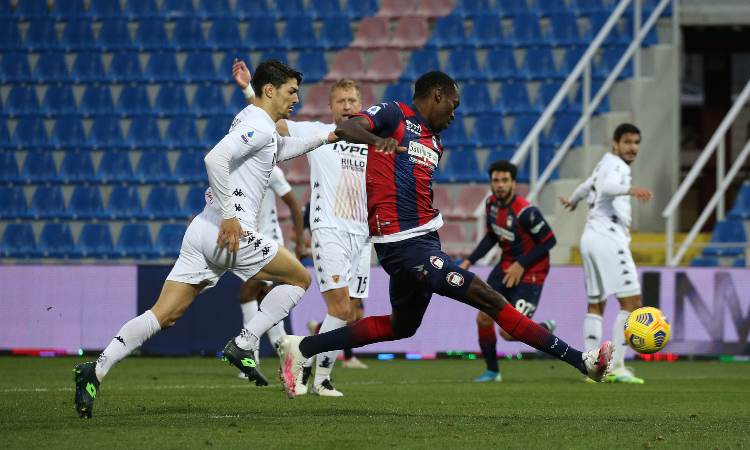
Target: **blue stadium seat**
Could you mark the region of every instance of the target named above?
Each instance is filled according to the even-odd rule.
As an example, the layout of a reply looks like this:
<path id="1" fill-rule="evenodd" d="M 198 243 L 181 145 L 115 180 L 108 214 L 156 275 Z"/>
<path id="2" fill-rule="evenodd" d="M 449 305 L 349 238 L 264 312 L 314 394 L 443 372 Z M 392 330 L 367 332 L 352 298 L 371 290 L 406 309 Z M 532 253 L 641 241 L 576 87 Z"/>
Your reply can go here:
<path id="1" fill-rule="evenodd" d="M 583 45 L 591 39 L 581 38 L 576 16 L 570 13 L 556 13 L 550 17 L 550 31 L 549 40 L 552 45 L 557 46 Z"/>
<path id="2" fill-rule="evenodd" d="M 47 19 L 51 18 L 50 9 L 47 0 L 25 0 L 17 2 L 15 12 L 15 16 L 23 20 L 38 19 Z"/>
<path id="3" fill-rule="evenodd" d="M 370 16 L 375 14 L 379 7 L 378 0 L 346 0 L 342 9 L 342 12 L 351 19 L 355 19 L 358 20 L 364 17 Z"/>
<path id="4" fill-rule="evenodd" d="M 527 0 L 503 0 L 496 3 L 496 8 L 500 9 L 502 15 L 507 16 L 513 16 L 538 12 L 536 8 L 531 8 L 527 2 Z"/>
<path id="5" fill-rule="evenodd" d="M 87 13 L 89 16 L 96 20 L 118 19 L 123 17 L 123 12 L 120 6 L 120 1 L 90 1 Z"/>
<path id="6" fill-rule="evenodd" d="M 101 193 L 98 186 L 77 186 L 73 191 L 72 195 L 69 202 L 68 210 L 71 215 L 71 219 L 76 220 L 96 219 L 105 217 Z"/>
<path id="7" fill-rule="evenodd" d="M 308 13 L 307 9 L 306 9 L 304 0 L 287 0 L 285 3 L 285 9 L 283 13 L 281 13 L 281 17 L 287 20 L 294 19 L 301 17 L 309 18 L 313 18 L 312 14 Z"/>
<path id="8" fill-rule="evenodd" d="M 47 135 L 46 128 L 42 119 L 37 117 L 22 117 L 17 123 L 10 146 L 14 146 L 18 149 L 24 149 L 28 150 L 35 149 L 43 149 L 49 147 L 49 141 Z"/>
<path id="9" fill-rule="evenodd" d="M 487 10 L 474 17 L 474 25 L 471 33 L 468 37 L 469 42 L 478 47 L 491 48 L 511 45 L 504 36 L 502 28 L 500 16 Z"/>
<path id="10" fill-rule="evenodd" d="M 507 144 L 507 139 L 503 125 L 502 116 L 497 114 L 485 114 L 477 117 L 474 126 L 473 139 L 477 146 L 482 147 L 499 147 Z"/>
<path id="11" fill-rule="evenodd" d="M 114 249 L 112 237 L 109 224 L 105 223 L 87 223 L 83 225 L 75 251 L 77 257 L 88 258 L 112 258 L 116 256 Z"/>
<path id="12" fill-rule="evenodd" d="M 74 21 L 68 21 L 60 42 L 61 47 L 68 51 L 85 50 L 89 50 L 95 48 L 96 44 L 92 28 L 92 23 L 87 20 L 78 20 Z"/>
<path id="13" fill-rule="evenodd" d="M 31 223 L 9 223 L 4 230 L 2 244 L 0 244 L 0 256 L 11 258 L 28 258 L 33 257 L 37 254 L 36 247 L 36 241 Z"/>
<path id="14" fill-rule="evenodd" d="M 164 152 L 154 151 L 144 151 L 141 155 L 134 172 L 134 178 L 143 183 L 152 183 L 172 180 L 172 178 L 167 156 Z"/>
<path id="15" fill-rule="evenodd" d="M 141 20 L 138 27 L 134 41 L 134 45 L 143 50 L 159 50 L 169 48 L 169 43 L 166 32 L 164 20 L 159 18 L 153 18 L 145 20 Z"/>
<path id="16" fill-rule="evenodd" d="M 344 13 L 342 12 L 340 2 L 337 0 L 317 0 L 314 2 L 309 2 L 308 15 L 318 20 L 333 19 L 341 21 L 344 20 Z M 339 23 L 346 23 L 345 21 Z"/>
<path id="17" fill-rule="evenodd" d="M 178 50 L 192 50 L 202 48 L 205 44 L 205 39 L 203 33 L 202 24 L 201 20 L 190 17 L 191 18 L 183 18 L 176 20 L 172 35 L 172 46 Z"/>
<path id="18" fill-rule="evenodd" d="M 192 52 L 188 55 L 183 68 L 182 75 L 185 81 L 189 83 L 204 82 L 223 82 L 227 80 L 227 74 L 217 74 L 213 60 L 213 53 L 208 51 L 199 51 L 197 52 Z"/>
<path id="19" fill-rule="evenodd" d="M 526 137 L 531 129 L 539 118 L 537 114 L 518 114 L 515 118 L 511 131 L 508 136 L 508 141 L 511 145 L 518 146 Z"/>
<path id="20" fill-rule="evenodd" d="M 80 110 L 83 114 L 88 116 L 113 114 L 114 112 L 113 100 L 109 86 L 104 85 L 102 86 L 88 86 L 84 92 L 81 101 Z"/>
<path id="21" fill-rule="evenodd" d="M 451 124 L 450 127 L 441 133 L 441 140 L 445 148 L 451 150 L 455 148 L 467 146 L 471 145 L 471 142 L 466 131 L 464 121 L 461 117 L 457 117 Z"/>
<path id="22" fill-rule="evenodd" d="M 227 112 L 237 112 L 246 106 L 247 102 L 243 94 L 239 89 L 234 88 L 229 92 L 231 92 L 229 101 L 227 103 Z M 303 98 L 299 100 L 304 100 Z M 296 107 L 299 108 L 299 106 Z"/>
<path id="23" fill-rule="evenodd" d="M 107 79 L 100 53 L 93 52 L 91 53 L 78 53 L 75 61 L 71 70 L 71 79 L 77 83 L 86 82 L 96 82 L 108 80 Z"/>
<path id="24" fill-rule="evenodd" d="M 233 120 L 232 116 L 220 116 L 216 115 L 209 118 L 204 128 L 200 142 L 200 145 L 207 148 L 211 148 L 226 135 L 229 128 Z"/>
<path id="25" fill-rule="evenodd" d="M 94 118 L 91 129 L 89 130 L 88 143 L 91 147 L 100 150 L 105 150 L 104 157 L 108 156 L 108 150 L 115 150 L 125 148 L 125 144 L 120 126 L 120 118 L 109 116 L 99 116 Z"/>
<path id="26" fill-rule="evenodd" d="M 744 254 L 744 247 L 747 241 L 743 224 L 741 221 L 729 219 L 717 222 L 713 231 L 710 244 L 703 251 L 703 256 L 716 257 L 738 256 Z M 736 246 L 728 246 L 732 244 L 736 244 Z"/>
<path id="27" fill-rule="evenodd" d="M 719 260 L 717 258 L 697 257 L 693 258 L 690 264 L 693 267 L 716 267 L 720 266 Z"/>
<path id="28" fill-rule="evenodd" d="M 5 52 L 2 56 L 2 67 L 0 71 L 0 81 L 4 83 L 13 82 L 25 82 L 29 80 L 31 76 L 31 72 L 27 57 L 27 52 Z"/>
<path id="29" fill-rule="evenodd" d="M 188 104 L 186 95 L 182 85 L 162 85 L 155 100 L 154 108 L 154 112 L 161 116 L 176 116 L 183 115 L 189 112 Z"/>
<path id="30" fill-rule="evenodd" d="M 644 22 L 649 17 L 659 3 L 659 0 L 643 0 L 643 8 L 642 17 L 644 18 Z M 667 17 L 672 17 L 672 3 L 668 3 L 667 6 L 662 14 L 662 17 L 666 16 Z M 628 9 L 628 12 L 632 8 L 632 4 Z"/>
<path id="31" fill-rule="evenodd" d="M 525 83 L 518 83 L 510 81 L 502 84 L 500 91 L 500 95 L 495 106 L 496 110 L 506 115 L 510 114 L 514 114 L 535 111 L 530 103 L 527 88 Z"/>
<path id="32" fill-rule="evenodd" d="M 457 150 L 450 153 L 448 163 L 441 171 L 440 177 L 442 181 L 453 182 L 468 182 L 480 180 L 484 181 L 486 175 L 479 171 L 475 151 L 474 149 L 466 149 L 464 150 Z"/>
<path id="33" fill-rule="evenodd" d="M 728 214 L 728 218 L 738 220 L 745 220 L 750 219 L 750 181 L 745 181 L 741 186 L 734 200 L 733 206 Z"/>
<path id="34" fill-rule="evenodd" d="M 64 53 L 58 52 L 53 52 L 49 53 L 41 53 L 34 70 L 33 79 L 37 82 L 42 83 L 61 82 L 70 81 L 70 76 L 68 70 L 67 64 L 65 60 Z"/>
<path id="35" fill-rule="evenodd" d="M 165 0 L 162 5 L 160 12 L 163 15 L 170 18 L 177 18 L 190 17 L 194 16 L 195 11 L 194 9 L 192 0 Z"/>
<path id="36" fill-rule="evenodd" d="M 610 8 L 606 5 L 610 2 L 604 2 L 601 0 L 569 0 L 570 7 L 576 11 L 580 15 L 587 15 L 605 13 L 609 14 Z"/>
<path id="37" fill-rule="evenodd" d="M 542 135 L 541 143 L 543 146 L 555 148 L 559 147 L 567 137 L 581 116 L 575 113 L 562 113 L 557 115 L 556 116 L 554 122 L 547 136 Z M 579 134 L 574 141 L 571 148 L 574 148 L 583 144 L 582 133 Z"/>
<path id="38" fill-rule="evenodd" d="M 244 44 L 255 50 L 260 50 L 280 48 L 279 39 L 274 22 L 265 19 L 259 20 L 258 19 L 250 21 L 245 39 Z"/>
<path id="39" fill-rule="evenodd" d="M 514 46 L 519 47 L 525 47 L 545 44 L 546 42 L 541 32 L 540 23 L 538 16 L 525 13 L 514 16 L 512 20 L 513 26 L 513 32 L 508 37 L 508 39 L 514 41 Z"/>
<path id="40" fill-rule="evenodd" d="M 63 183 L 92 182 L 97 181 L 94 171 L 94 166 L 89 152 L 81 152 L 67 151 L 62 161 L 58 177 Z"/>
<path id="41" fill-rule="evenodd" d="M 234 12 L 231 7 L 228 0 L 200 0 L 198 8 L 196 10 L 196 15 L 204 19 L 222 19 L 231 18 L 234 16 Z M 243 5 L 239 6 L 243 8 Z"/>
<path id="42" fill-rule="evenodd" d="M 525 78 L 518 69 L 513 50 L 509 48 L 490 50 L 485 60 L 484 77 L 489 80 L 502 81 L 510 79 L 520 79 Z"/>
<path id="43" fill-rule="evenodd" d="M 43 113 L 40 109 L 39 102 L 34 86 L 30 86 L 16 85 L 11 88 L 5 103 L 5 112 L 11 116 L 39 115 Z"/>
<path id="44" fill-rule="evenodd" d="M 474 49 L 455 49 L 450 52 L 446 68 L 446 72 L 451 74 L 453 78 L 460 82 L 465 81 L 472 81 L 482 79 L 484 75 L 480 69 L 476 57 L 476 53 Z"/>
<path id="45" fill-rule="evenodd" d="M 585 47 L 573 46 L 567 48 L 564 59 L 564 67 L 567 72 L 572 72 L 585 53 L 586 49 Z"/>
<path id="46" fill-rule="evenodd" d="M 557 69 L 550 47 L 535 47 L 527 50 L 523 71 L 525 72 L 527 79 L 534 80 L 563 79 L 563 74 Z"/>
<path id="47" fill-rule="evenodd" d="M 179 183 L 208 182 L 204 160 L 205 154 L 204 152 L 182 152 L 177 161 L 174 172 L 174 179 Z"/>
<path id="48" fill-rule="evenodd" d="M 101 182 L 106 183 L 125 181 L 130 181 L 134 180 L 132 167 L 130 161 L 129 152 L 110 152 L 104 152 L 97 172 L 97 177 Z"/>
<path id="49" fill-rule="evenodd" d="M 466 41 L 465 30 L 463 20 L 461 17 L 451 15 L 437 20 L 430 38 L 425 46 L 432 49 L 442 49 L 466 46 Z"/>
<path id="50" fill-rule="evenodd" d="M 182 80 L 177 63 L 175 53 L 168 51 L 152 52 L 144 72 L 144 78 L 151 82 L 178 82 Z"/>
<path id="51" fill-rule="evenodd" d="M 141 215 L 141 201 L 137 186 L 117 186 L 112 189 L 107 205 L 106 214 L 112 219 L 122 219 L 126 220 L 133 219 Z"/>
<path id="52" fill-rule="evenodd" d="M 492 8 L 489 0 L 466 0 L 457 2 L 451 14 L 466 19 L 478 19 L 492 11 Z"/>
<path id="53" fill-rule="evenodd" d="M 275 59 L 288 64 L 288 53 L 283 50 L 267 50 L 262 52 L 261 56 L 258 61 L 263 61 L 273 59 Z"/>
<path id="54" fill-rule="evenodd" d="M 186 226 L 182 224 L 163 224 L 159 230 L 154 246 L 154 252 L 153 256 L 160 257 L 175 257 L 179 254 L 184 234 L 186 230 Z"/>
<path id="55" fill-rule="evenodd" d="M 314 49 L 321 47 L 314 32 L 313 23 L 312 19 L 304 16 L 287 19 L 287 24 L 281 38 L 281 42 L 284 47 L 289 50 Z"/>
<path id="56" fill-rule="evenodd" d="M 438 54 L 436 50 L 426 49 L 418 50 L 411 53 L 410 60 L 400 78 L 402 81 L 414 81 L 426 71 L 441 70 Z"/>
<path id="57" fill-rule="evenodd" d="M 126 145 L 133 149 L 165 148 L 156 119 L 151 116 L 138 116 L 133 119 L 125 141 Z"/>
<path id="58" fill-rule="evenodd" d="M 6 219 L 23 218 L 27 218 L 27 204 L 24 193 L 23 188 L 19 186 L 0 186 L 0 217 Z"/>
<path id="59" fill-rule="evenodd" d="M 24 45 L 33 50 L 54 50 L 60 47 L 57 36 L 55 22 L 51 20 L 40 20 L 36 21 L 30 21 L 24 42 Z"/>
<path id="60" fill-rule="evenodd" d="M 11 4 L 11 0 L 0 0 L 0 18 L 13 18 L 13 9 Z"/>
<path id="61" fill-rule="evenodd" d="M 16 182 L 24 180 L 20 175 L 15 152 L 9 151 L 0 152 L 0 179 L 6 182 Z"/>
<path id="62" fill-rule="evenodd" d="M 153 186 L 148 195 L 143 210 L 142 216 L 146 219 L 150 220 L 159 219 L 167 219 L 181 216 L 181 212 L 177 194 L 175 188 L 171 186 Z"/>
<path id="63" fill-rule="evenodd" d="M 253 2 L 253 8 L 236 8 L 234 14 L 238 19 L 243 20 L 251 19 L 252 20 L 259 19 L 273 21 L 280 16 L 275 7 L 270 7 L 267 0 L 257 0 Z"/>
<path id="64" fill-rule="evenodd" d="M 348 46 L 353 39 L 353 35 L 351 27 L 343 26 L 341 20 L 329 18 L 323 21 L 320 31 L 320 37 L 318 42 L 321 47 L 327 50 L 332 50 L 341 49 Z"/>
<path id="65" fill-rule="evenodd" d="M 152 252 L 152 243 L 151 234 L 149 230 L 148 224 L 142 223 L 126 223 L 121 230 L 115 248 L 115 252 L 117 256 L 128 258 L 143 259 L 148 258 Z"/>
<path id="66" fill-rule="evenodd" d="M 120 83 L 127 82 L 141 81 L 144 79 L 139 59 L 139 55 L 138 52 L 130 51 L 122 51 L 114 54 L 112 59 L 108 76 L 112 81 Z"/>
<path id="67" fill-rule="evenodd" d="M 493 162 L 504 160 L 507 161 L 511 160 L 514 154 L 515 149 L 506 148 L 504 149 L 499 149 L 490 151 L 485 160 L 484 167 L 482 171 L 484 174 L 488 173 L 489 168 Z"/>
<path id="68" fill-rule="evenodd" d="M 148 95 L 145 86 L 139 85 L 125 86 L 121 91 L 116 104 L 115 111 L 119 114 L 126 116 L 131 116 L 149 114 L 153 112 L 150 105 Z"/>
<path id="69" fill-rule="evenodd" d="M 235 50 L 242 47 L 242 39 L 236 19 L 230 18 L 223 18 L 225 19 L 214 20 L 209 30 L 206 45 L 214 50 Z"/>
<path id="70" fill-rule="evenodd" d="M 747 267 L 746 261 L 745 258 L 736 258 L 732 263 L 732 267 Z"/>
<path id="71" fill-rule="evenodd" d="M 98 39 L 97 43 L 100 48 L 105 51 L 115 51 L 135 48 L 128 29 L 128 21 L 117 19 L 110 19 L 102 22 L 101 30 Z M 102 1 L 104 2 L 92 2 L 92 4 L 113 4 L 117 2 Z"/>
<path id="72" fill-rule="evenodd" d="M 313 83 L 322 79 L 328 71 L 328 67 L 325 58 L 324 52 L 320 51 L 306 51 L 300 53 L 297 63 L 297 69 L 303 73 L 305 82 L 309 82 Z"/>
<path id="73" fill-rule="evenodd" d="M 403 82 L 387 85 L 383 94 L 382 101 L 392 101 L 396 100 L 407 104 L 411 104 L 413 95 L 411 83 Z"/>
<path id="74" fill-rule="evenodd" d="M 83 19 L 87 16 L 84 4 L 84 0 L 55 0 L 54 5 L 51 11 L 52 16 L 57 18 L 57 19 L 69 21 L 75 21 Z"/>
<path id="75" fill-rule="evenodd" d="M 51 219 L 67 217 L 67 212 L 65 207 L 62 189 L 58 186 L 38 186 L 34 192 L 28 210 L 29 216 L 37 220 L 42 219 Z"/>
<path id="76" fill-rule="evenodd" d="M 170 123 L 166 131 L 165 140 L 165 144 L 171 149 L 187 150 L 197 148 L 199 147 L 199 140 L 194 119 L 188 118 L 173 118 Z"/>
<path id="77" fill-rule="evenodd" d="M 11 140 L 9 132 L 5 120 L 0 120 L 0 148 L 10 147 Z M 6 151 L 2 153 L 7 153 Z"/>
<path id="78" fill-rule="evenodd" d="M 658 25 L 656 25 L 650 29 L 644 38 L 642 42 L 642 47 L 647 47 L 655 45 L 659 43 L 658 33 L 657 29 Z M 633 20 L 632 15 L 627 15 L 625 21 L 625 26 L 623 35 L 625 39 L 629 41 L 633 39 L 635 35 L 633 32 Z M 648 16 L 642 15 L 642 25 L 647 20 Z"/>
<path id="79" fill-rule="evenodd" d="M 483 83 L 466 85 L 462 88 L 462 101 L 460 107 L 461 111 L 466 114 L 477 114 L 486 113 L 492 111 L 492 98 L 489 90 L 487 84 Z"/>
<path id="80" fill-rule="evenodd" d="M 598 63 L 595 64 L 592 74 L 596 79 L 606 79 L 610 74 L 618 62 L 625 52 L 626 47 L 614 46 L 605 49 Z M 623 79 L 633 77 L 633 66 L 632 60 L 627 63 L 618 77 L 618 79 Z"/>
<path id="81" fill-rule="evenodd" d="M 615 26 L 610 32 L 604 40 L 604 46 L 619 45 L 629 45 L 629 39 L 623 34 L 618 26 Z M 590 28 L 592 36 L 596 36 L 609 18 L 610 14 L 608 11 L 603 13 L 592 13 L 590 17 Z"/>
<path id="82" fill-rule="evenodd" d="M 184 217 L 192 217 L 200 213 L 206 205 L 205 200 L 205 194 L 206 188 L 202 186 L 193 186 L 188 192 L 185 198 L 184 204 L 181 210 L 181 215 Z"/>
<path id="83" fill-rule="evenodd" d="M 55 122 L 50 140 L 50 145 L 58 150 L 82 150 L 90 148 L 85 135 L 82 120 L 77 117 L 65 116 L 60 116 Z M 66 159 L 70 155 L 66 154 Z M 62 166 L 65 167 L 65 162 Z"/>
<path id="84" fill-rule="evenodd" d="M 222 89 L 219 85 L 213 84 L 205 84 L 198 87 L 193 98 L 192 110 L 196 115 L 201 116 L 223 114 L 227 112 L 226 106 Z M 305 78 L 307 79 L 306 73 Z"/>
<path id="85" fill-rule="evenodd" d="M 581 85 L 577 90 L 575 98 L 570 107 L 571 111 L 577 112 L 581 112 L 583 107 L 583 88 Z M 610 111 L 609 97 L 607 94 L 595 110 L 593 114 L 602 114 Z M 603 84 L 603 81 L 594 79 L 591 84 L 591 100 Z"/>
<path id="86" fill-rule="evenodd" d="M 130 19 L 150 19 L 160 17 L 160 12 L 156 3 L 156 0 L 126 0 L 125 7 L 123 11 L 124 16 Z"/>
<path id="87" fill-rule="evenodd" d="M 558 81 L 549 81 L 540 84 L 537 98 L 535 102 L 535 109 L 542 111 L 550 104 L 552 100 L 559 90 L 562 85 L 562 83 Z M 566 95 L 557 110 L 566 112 L 571 110 L 570 101 Z"/>
<path id="88" fill-rule="evenodd" d="M 41 105 L 41 110 L 49 117 L 65 115 L 77 115 L 78 112 L 72 87 L 65 84 L 49 85 Z"/>
<path id="89" fill-rule="evenodd" d="M 569 9 L 564 2 L 557 0 L 536 0 L 536 5 L 540 13 L 545 16 L 551 16 L 556 14 L 567 13 Z"/>

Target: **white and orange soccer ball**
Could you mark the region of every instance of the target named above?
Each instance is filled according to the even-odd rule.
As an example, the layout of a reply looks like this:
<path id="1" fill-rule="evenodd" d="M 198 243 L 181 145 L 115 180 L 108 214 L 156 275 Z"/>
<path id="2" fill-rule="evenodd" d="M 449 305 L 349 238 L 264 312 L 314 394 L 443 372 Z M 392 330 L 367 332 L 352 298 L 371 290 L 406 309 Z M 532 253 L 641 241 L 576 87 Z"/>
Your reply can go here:
<path id="1" fill-rule="evenodd" d="M 652 307 L 642 307 L 633 311 L 626 320 L 624 332 L 626 341 L 631 348 L 637 352 L 649 354 L 657 352 L 664 348 L 669 340 L 671 334 L 670 325 L 666 318 L 659 309 Z"/>

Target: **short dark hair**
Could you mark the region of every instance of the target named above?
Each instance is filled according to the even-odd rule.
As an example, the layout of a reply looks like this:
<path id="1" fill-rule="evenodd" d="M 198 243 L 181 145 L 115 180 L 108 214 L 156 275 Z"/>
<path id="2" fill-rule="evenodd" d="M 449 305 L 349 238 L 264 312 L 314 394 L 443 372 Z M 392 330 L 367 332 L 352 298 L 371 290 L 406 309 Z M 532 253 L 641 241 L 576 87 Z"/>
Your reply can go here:
<path id="1" fill-rule="evenodd" d="M 448 92 L 457 89 L 457 83 L 448 75 L 441 71 L 433 71 L 422 74 L 417 80 L 416 79 L 413 100 L 425 98 L 436 88 L 441 88 Z"/>
<path id="2" fill-rule="evenodd" d="M 491 180 L 493 172 L 506 172 L 510 173 L 511 178 L 514 182 L 516 180 L 517 172 L 517 166 L 509 161 L 505 160 L 500 160 L 492 163 L 488 170 L 488 175 Z"/>
<path id="3" fill-rule="evenodd" d="M 613 139 L 615 142 L 619 142 L 623 135 L 629 133 L 641 135 L 640 130 L 634 125 L 630 123 L 623 123 L 618 125 L 613 134 Z"/>
<path id="4" fill-rule="evenodd" d="M 256 96 L 260 97 L 262 93 L 262 87 L 269 83 L 278 88 L 292 78 L 296 79 L 299 85 L 302 81 L 302 74 L 290 66 L 276 59 L 272 59 L 261 62 L 256 68 L 255 72 L 252 77 L 251 84 L 254 92 Z"/>

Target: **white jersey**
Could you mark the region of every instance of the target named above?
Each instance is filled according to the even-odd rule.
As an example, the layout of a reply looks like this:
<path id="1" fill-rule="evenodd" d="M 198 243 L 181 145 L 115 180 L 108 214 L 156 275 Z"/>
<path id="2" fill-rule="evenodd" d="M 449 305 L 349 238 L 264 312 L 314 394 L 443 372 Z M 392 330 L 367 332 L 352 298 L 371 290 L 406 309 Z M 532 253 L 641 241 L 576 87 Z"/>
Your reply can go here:
<path id="1" fill-rule="evenodd" d="M 275 162 L 293 158 L 311 150 L 327 142 L 327 134 L 317 133 L 304 139 L 280 137 L 276 131 L 275 123 L 264 110 L 253 105 L 249 105 L 236 115 L 227 134 L 208 154 L 205 158 L 210 187 L 206 192 L 207 205 L 217 211 L 222 219 L 237 217 L 244 230 L 258 230 L 258 214 Z"/>
<path id="2" fill-rule="evenodd" d="M 576 203 L 585 198 L 590 208 L 587 219 L 587 225 L 595 229 L 614 228 L 622 232 L 628 238 L 632 218 L 629 191 L 631 187 L 631 170 L 629 165 L 613 153 L 609 152 L 604 155 L 589 178 L 576 188 L 571 197 L 571 202 Z"/>
<path id="3" fill-rule="evenodd" d="M 258 230 L 264 235 L 273 239 L 282 246 L 284 242 L 281 227 L 279 223 L 276 205 L 276 197 L 281 198 L 292 190 L 281 169 L 278 166 L 273 168 L 269 181 L 269 188 L 264 196 L 259 213 L 258 222 Z"/>
<path id="4" fill-rule="evenodd" d="M 311 170 L 310 229 L 333 228 L 354 234 L 368 236 L 366 183 L 365 174 L 368 146 L 363 144 L 353 144 L 344 142 L 323 145 L 307 154 Z M 300 122 L 286 121 L 290 136 L 297 137 L 334 131 L 336 125 L 319 122 Z"/>

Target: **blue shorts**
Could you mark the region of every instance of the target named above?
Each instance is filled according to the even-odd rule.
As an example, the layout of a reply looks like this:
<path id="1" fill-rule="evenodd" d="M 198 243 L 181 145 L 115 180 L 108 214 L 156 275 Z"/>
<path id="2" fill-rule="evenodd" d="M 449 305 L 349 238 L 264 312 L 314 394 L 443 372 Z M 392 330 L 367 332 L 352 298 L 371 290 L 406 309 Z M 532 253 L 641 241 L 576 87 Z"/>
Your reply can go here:
<path id="1" fill-rule="evenodd" d="M 428 234 L 392 243 L 375 243 L 374 246 L 381 265 L 390 276 L 389 288 L 391 304 L 396 307 L 416 303 L 427 303 L 434 293 L 460 300 L 464 298 L 468 287 L 475 275 L 453 263 L 453 259 L 441 250 L 440 240 L 436 231 Z"/>
<path id="2" fill-rule="evenodd" d="M 520 283 L 514 287 L 510 288 L 506 287 L 502 282 L 504 274 L 498 263 L 488 276 L 487 282 L 491 288 L 503 295 L 509 303 L 515 307 L 520 312 L 530 318 L 532 318 L 538 305 L 543 286 L 542 284 Z"/>

